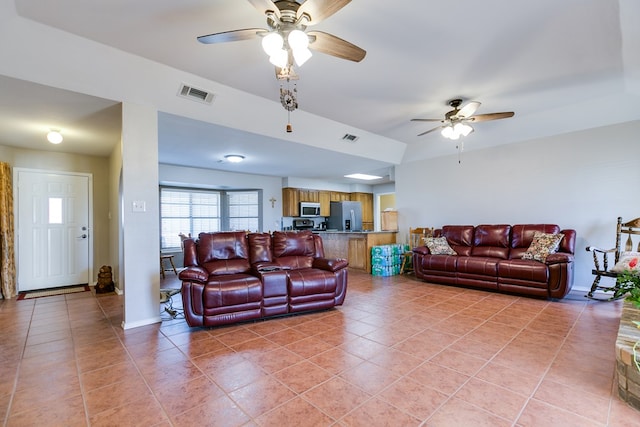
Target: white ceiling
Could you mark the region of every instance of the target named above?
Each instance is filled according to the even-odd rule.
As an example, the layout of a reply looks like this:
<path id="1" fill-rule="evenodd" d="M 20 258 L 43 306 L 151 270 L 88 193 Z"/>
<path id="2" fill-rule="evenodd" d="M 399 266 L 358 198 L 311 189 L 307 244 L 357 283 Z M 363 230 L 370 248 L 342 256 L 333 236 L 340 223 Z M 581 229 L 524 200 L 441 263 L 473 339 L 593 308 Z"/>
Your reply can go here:
<path id="1" fill-rule="evenodd" d="M 409 122 L 416 117 L 441 118 L 448 109 L 447 100 L 458 98 L 483 102 L 478 114 L 514 110 L 515 118 L 475 124 L 476 131 L 464 140 L 466 151 L 639 119 L 640 86 L 640 36 L 635 21 L 640 15 L 640 5 L 634 0 L 542 0 L 518 2 L 504 0 L 408 1 L 355 0 L 312 29 L 328 32 L 364 48 L 368 54 L 360 64 L 317 53 L 297 72 L 300 110 L 406 144 L 403 161 L 456 154 L 455 145 L 435 132 L 419 138 L 415 135 L 431 128 L 432 123 Z M 247 0 L 112 0 L 107 2 L 14 0 L 18 15 L 270 100 L 282 112 L 282 128 L 287 122 L 286 111 L 277 104 L 279 85 L 258 39 L 211 45 L 198 44 L 196 36 L 241 28 L 266 27 L 265 19 Z M 164 113 L 159 114 L 160 162 L 273 175 L 341 181 L 344 172 L 388 172 L 393 163 L 302 144 Z M 56 120 L 65 127 L 67 150 L 105 156 L 119 131 L 120 108 L 118 103 L 3 77 L 0 81 L 0 126 L 4 129 L 3 144 L 42 149 L 44 144 L 27 135 Z M 244 166 L 217 163 L 232 148 L 253 159 Z M 92 147 L 73 146 L 74 135 L 92 136 Z M 294 132 L 300 112 L 291 113 Z"/>

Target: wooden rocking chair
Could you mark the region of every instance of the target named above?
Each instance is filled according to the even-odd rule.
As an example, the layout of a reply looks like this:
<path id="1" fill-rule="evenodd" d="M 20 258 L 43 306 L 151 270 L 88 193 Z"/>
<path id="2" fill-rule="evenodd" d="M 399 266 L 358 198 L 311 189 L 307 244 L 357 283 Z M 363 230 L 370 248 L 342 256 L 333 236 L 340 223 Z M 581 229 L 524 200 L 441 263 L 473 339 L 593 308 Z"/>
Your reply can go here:
<path id="1" fill-rule="evenodd" d="M 633 246 L 632 235 L 640 235 L 640 217 L 626 223 L 622 223 L 622 218 L 618 216 L 616 231 L 616 240 L 615 247 L 610 249 L 601 249 L 594 246 L 587 247 L 586 250 L 593 253 L 594 267 L 592 273 L 595 277 L 589 293 L 585 296 L 588 298 L 605 301 L 612 301 L 623 297 L 625 295 L 618 292 L 620 284 L 618 280 L 619 273 L 609 270 L 609 254 L 613 254 L 614 265 L 620 260 L 622 235 L 627 234 L 624 251 L 633 251 Z M 610 287 L 599 285 L 602 276 L 616 279 L 615 285 Z M 613 292 L 612 296 L 608 298 L 601 298 L 594 295 L 597 290 L 605 292 Z M 640 241 L 636 250 L 640 253 Z"/>

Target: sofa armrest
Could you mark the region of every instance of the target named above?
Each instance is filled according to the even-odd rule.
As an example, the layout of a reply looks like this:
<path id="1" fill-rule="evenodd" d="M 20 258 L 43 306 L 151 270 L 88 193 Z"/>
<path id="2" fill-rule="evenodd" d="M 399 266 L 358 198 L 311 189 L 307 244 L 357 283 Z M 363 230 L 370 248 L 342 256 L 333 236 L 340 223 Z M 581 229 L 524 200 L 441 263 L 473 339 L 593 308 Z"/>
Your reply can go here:
<path id="1" fill-rule="evenodd" d="M 553 264 L 566 263 L 570 263 L 574 261 L 574 257 L 572 254 L 562 253 L 555 253 L 548 255 L 544 263 L 548 265 Z"/>
<path id="2" fill-rule="evenodd" d="M 412 249 L 413 252 L 419 254 L 425 255 L 429 255 L 430 254 L 430 250 L 425 246 L 420 246 Z"/>
<path id="3" fill-rule="evenodd" d="M 313 264 L 313 268 L 316 268 L 328 271 L 334 272 L 345 268 L 348 266 L 348 262 L 346 259 L 338 258 L 334 259 L 320 258 L 314 258 Z"/>
<path id="4" fill-rule="evenodd" d="M 179 279 L 183 281 L 193 281 L 202 283 L 206 283 L 210 274 L 202 267 L 198 266 L 190 266 L 180 271 L 179 275 Z"/>

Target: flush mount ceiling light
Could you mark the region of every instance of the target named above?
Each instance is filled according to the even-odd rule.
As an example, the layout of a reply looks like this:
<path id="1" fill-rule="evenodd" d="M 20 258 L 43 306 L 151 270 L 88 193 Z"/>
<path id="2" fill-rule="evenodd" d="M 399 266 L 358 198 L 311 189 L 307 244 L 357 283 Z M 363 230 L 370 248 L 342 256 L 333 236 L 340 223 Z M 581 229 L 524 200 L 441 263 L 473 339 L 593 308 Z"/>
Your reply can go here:
<path id="1" fill-rule="evenodd" d="M 63 137 L 59 131 L 57 130 L 50 130 L 47 135 L 47 139 L 50 143 L 55 144 L 59 144 L 63 141 Z"/>
<path id="2" fill-rule="evenodd" d="M 228 161 L 232 163 L 237 163 L 242 162 L 245 158 L 244 156 L 236 154 L 229 154 L 224 156 L 224 158 Z"/>
<path id="3" fill-rule="evenodd" d="M 343 177 L 350 178 L 364 180 L 371 180 L 380 179 L 383 177 L 372 175 L 358 173 L 353 174 L 346 175 Z"/>

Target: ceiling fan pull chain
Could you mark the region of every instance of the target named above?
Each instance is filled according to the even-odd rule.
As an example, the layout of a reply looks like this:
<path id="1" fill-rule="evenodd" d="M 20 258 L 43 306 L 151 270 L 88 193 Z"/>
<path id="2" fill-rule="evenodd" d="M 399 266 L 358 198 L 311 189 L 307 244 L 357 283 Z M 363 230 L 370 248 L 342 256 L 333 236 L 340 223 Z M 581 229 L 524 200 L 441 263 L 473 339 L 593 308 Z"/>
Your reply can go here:
<path id="1" fill-rule="evenodd" d="M 462 140 L 456 147 L 458 150 L 458 163 L 461 164 L 462 154 L 462 153 L 464 149 L 464 143 Z"/>

